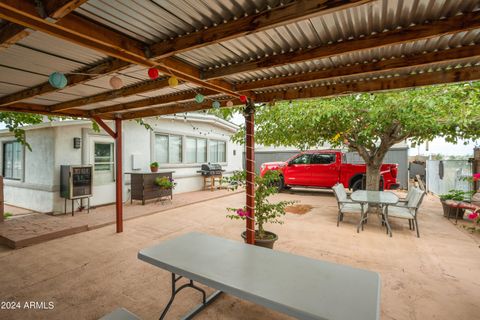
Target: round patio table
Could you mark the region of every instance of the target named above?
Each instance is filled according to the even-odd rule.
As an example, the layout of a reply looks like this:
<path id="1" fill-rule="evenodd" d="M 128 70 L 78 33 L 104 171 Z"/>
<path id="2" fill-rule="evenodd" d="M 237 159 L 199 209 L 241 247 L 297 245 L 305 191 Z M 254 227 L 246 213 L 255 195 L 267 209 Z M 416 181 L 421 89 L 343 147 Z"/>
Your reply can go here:
<path id="1" fill-rule="evenodd" d="M 359 232 L 361 226 L 363 231 L 363 225 L 367 218 L 367 212 L 364 210 L 365 204 L 376 204 L 380 206 L 386 210 L 382 216 L 382 221 L 385 222 L 387 229 L 387 233 L 391 234 L 391 230 L 390 226 L 388 222 L 388 206 L 398 203 L 399 199 L 398 196 L 391 192 L 379 191 L 373 191 L 359 190 L 352 193 L 350 197 L 352 201 L 357 202 L 361 204 L 361 218 L 359 223 L 357 226 L 357 232 Z"/>

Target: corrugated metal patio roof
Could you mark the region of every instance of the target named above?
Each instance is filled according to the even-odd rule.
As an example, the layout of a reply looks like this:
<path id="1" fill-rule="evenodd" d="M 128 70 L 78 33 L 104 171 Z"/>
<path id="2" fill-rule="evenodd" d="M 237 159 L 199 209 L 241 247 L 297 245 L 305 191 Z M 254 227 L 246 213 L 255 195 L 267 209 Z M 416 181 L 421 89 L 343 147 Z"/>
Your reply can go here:
<path id="1" fill-rule="evenodd" d="M 173 104 L 172 95 L 178 95 L 181 103 L 194 103 L 194 95 L 206 89 L 210 100 L 234 100 L 242 93 L 262 102 L 262 93 L 282 91 L 354 81 L 360 81 L 366 84 L 372 80 L 450 70 L 461 67 L 469 75 L 464 80 L 476 79 L 478 73 L 480 50 L 480 0 L 404 0 L 346 1 L 341 6 L 338 1 L 226 0 L 157 0 L 153 1 L 125 0 L 114 2 L 103 0 L 88 0 L 63 17 L 53 21 L 67 29 L 74 23 L 92 23 L 105 32 L 106 38 L 99 39 L 93 29 L 87 40 L 67 39 L 56 33 L 61 31 L 31 27 L 26 21 L 28 35 L 12 43 L 5 43 L 0 50 L 0 105 L 3 109 L 48 106 L 47 111 L 66 112 L 76 110 L 89 111 L 109 106 L 117 110 L 101 116 L 111 117 L 151 108 L 157 109 Z M 336 73 L 329 77 L 301 80 L 300 76 L 317 72 L 369 66 L 379 62 L 396 61 L 414 56 L 418 64 L 368 69 L 364 72 Z M 431 35 L 414 37 L 380 46 L 354 47 L 366 39 L 401 32 L 407 34 L 416 26 L 433 30 Z M 146 70 L 153 61 L 158 62 L 161 78 L 173 74 L 186 81 L 173 89 L 159 79 L 157 88 L 152 86 Z M 48 88 L 46 82 L 51 72 L 61 72 L 73 75 L 79 73 L 83 78 L 63 89 Z M 213 32 L 250 18 L 259 17 L 254 23 L 261 25 L 261 30 L 238 24 L 242 30 L 232 30 L 216 39 Z M 296 59 L 295 56 L 312 50 L 333 48 L 338 44 L 351 44 L 354 49 Z M 282 10 L 297 9 L 289 14 L 298 18 L 277 22 L 268 27 L 270 13 Z M 144 58 L 144 66 L 122 62 L 121 51 Z M 114 91 L 109 83 L 112 74 L 121 77 L 125 88 Z M 319 4 L 319 8 L 306 10 L 304 19 L 298 9 L 314 2 Z M 470 25 L 447 23 L 460 15 L 464 15 Z M 445 58 L 449 50 L 468 47 L 461 55 Z M 119 37 L 118 55 L 109 54 L 115 37 Z M 191 45 L 181 44 L 197 34 L 201 35 L 202 42 L 192 40 Z M 6 26 L 9 16 L 0 14 L 0 29 Z M 124 109 L 128 102 L 137 102 L 132 110 Z M 13 1 L 6 1 L 3 9 L 14 6 Z M 280 84 L 264 80 L 284 78 Z M 237 91 L 241 86 L 251 88 L 246 92 Z M 431 59 L 422 64 L 422 55 Z M 253 69 L 246 68 L 258 62 Z M 83 42 L 93 39 L 94 44 Z M 160 58 L 154 58 L 160 51 Z M 108 46 L 105 50 L 100 44 Z"/>

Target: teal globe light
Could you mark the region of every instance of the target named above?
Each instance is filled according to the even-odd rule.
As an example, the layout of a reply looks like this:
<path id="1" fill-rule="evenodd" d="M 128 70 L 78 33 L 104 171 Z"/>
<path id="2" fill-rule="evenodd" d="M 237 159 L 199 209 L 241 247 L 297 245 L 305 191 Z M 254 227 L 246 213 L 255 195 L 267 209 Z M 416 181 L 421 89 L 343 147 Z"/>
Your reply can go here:
<path id="1" fill-rule="evenodd" d="M 204 101 L 205 97 L 201 94 L 197 94 L 195 97 L 195 101 L 198 103 L 202 103 Z"/>
<path id="2" fill-rule="evenodd" d="M 66 86 L 68 82 L 66 77 L 63 73 L 57 72 L 53 72 L 49 77 L 49 82 L 52 86 L 53 87 L 58 89 L 62 89 Z"/>

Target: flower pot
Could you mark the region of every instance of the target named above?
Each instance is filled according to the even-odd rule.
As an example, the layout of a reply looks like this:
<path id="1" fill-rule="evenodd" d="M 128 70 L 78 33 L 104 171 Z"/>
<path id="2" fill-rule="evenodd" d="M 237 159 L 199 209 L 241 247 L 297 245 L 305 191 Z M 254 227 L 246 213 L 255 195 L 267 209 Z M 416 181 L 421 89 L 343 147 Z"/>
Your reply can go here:
<path id="1" fill-rule="evenodd" d="M 255 243 L 253 243 L 257 246 L 273 249 L 274 243 L 278 240 L 278 236 L 274 233 L 273 232 L 265 231 L 265 232 L 269 237 L 266 239 L 260 239 L 256 236 L 258 236 L 258 231 L 255 231 Z M 241 235 L 245 242 L 247 242 L 246 231 L 243 231 Z"/>
<path id="2" fill-rule="evenodd" d="M 441 200 L 442 205 L 443 209 L 443 216 L 449 218 L 456 218 L 454 217 L 458 214 L 458 216 L 457 218 L 461 220 L 463 218 L 465 211 L 464 209 L 458 209 L 458 213 L 457 212 L 457 208 L 454 208 L 449 206 L 444 202 L 446 201 Z"/>
<path id="3" fill-rule="evenodd" d="M 152 172 L 158 172 L 158 167 L 150 166 L 151 173 Z"/>

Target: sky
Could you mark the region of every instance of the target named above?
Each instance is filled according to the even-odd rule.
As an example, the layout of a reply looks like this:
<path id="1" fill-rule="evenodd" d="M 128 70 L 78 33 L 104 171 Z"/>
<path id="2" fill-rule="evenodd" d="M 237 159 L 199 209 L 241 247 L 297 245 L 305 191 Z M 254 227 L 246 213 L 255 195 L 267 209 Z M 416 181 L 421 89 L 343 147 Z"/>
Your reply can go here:
<path id="1" fill-rule="evenodd" d="M 467 142 L 467 145 L 464 145 L 464 141 L 460 141 L 456 144 L 452 144 L 447 142 L 442 138 L 437 138 L 432 141 L 428 143 L 428 150 L 426 150 L 426 144 L 423 144 L 414 148 L 409 148 L 409 155 L 422 155 L 439 154 L 451 156 L 452 155 L 471 155 L 473 158 L 473 150 L 475 146 L 480 146 L 480 140 L 476 140 L 475 142 Z"/>

